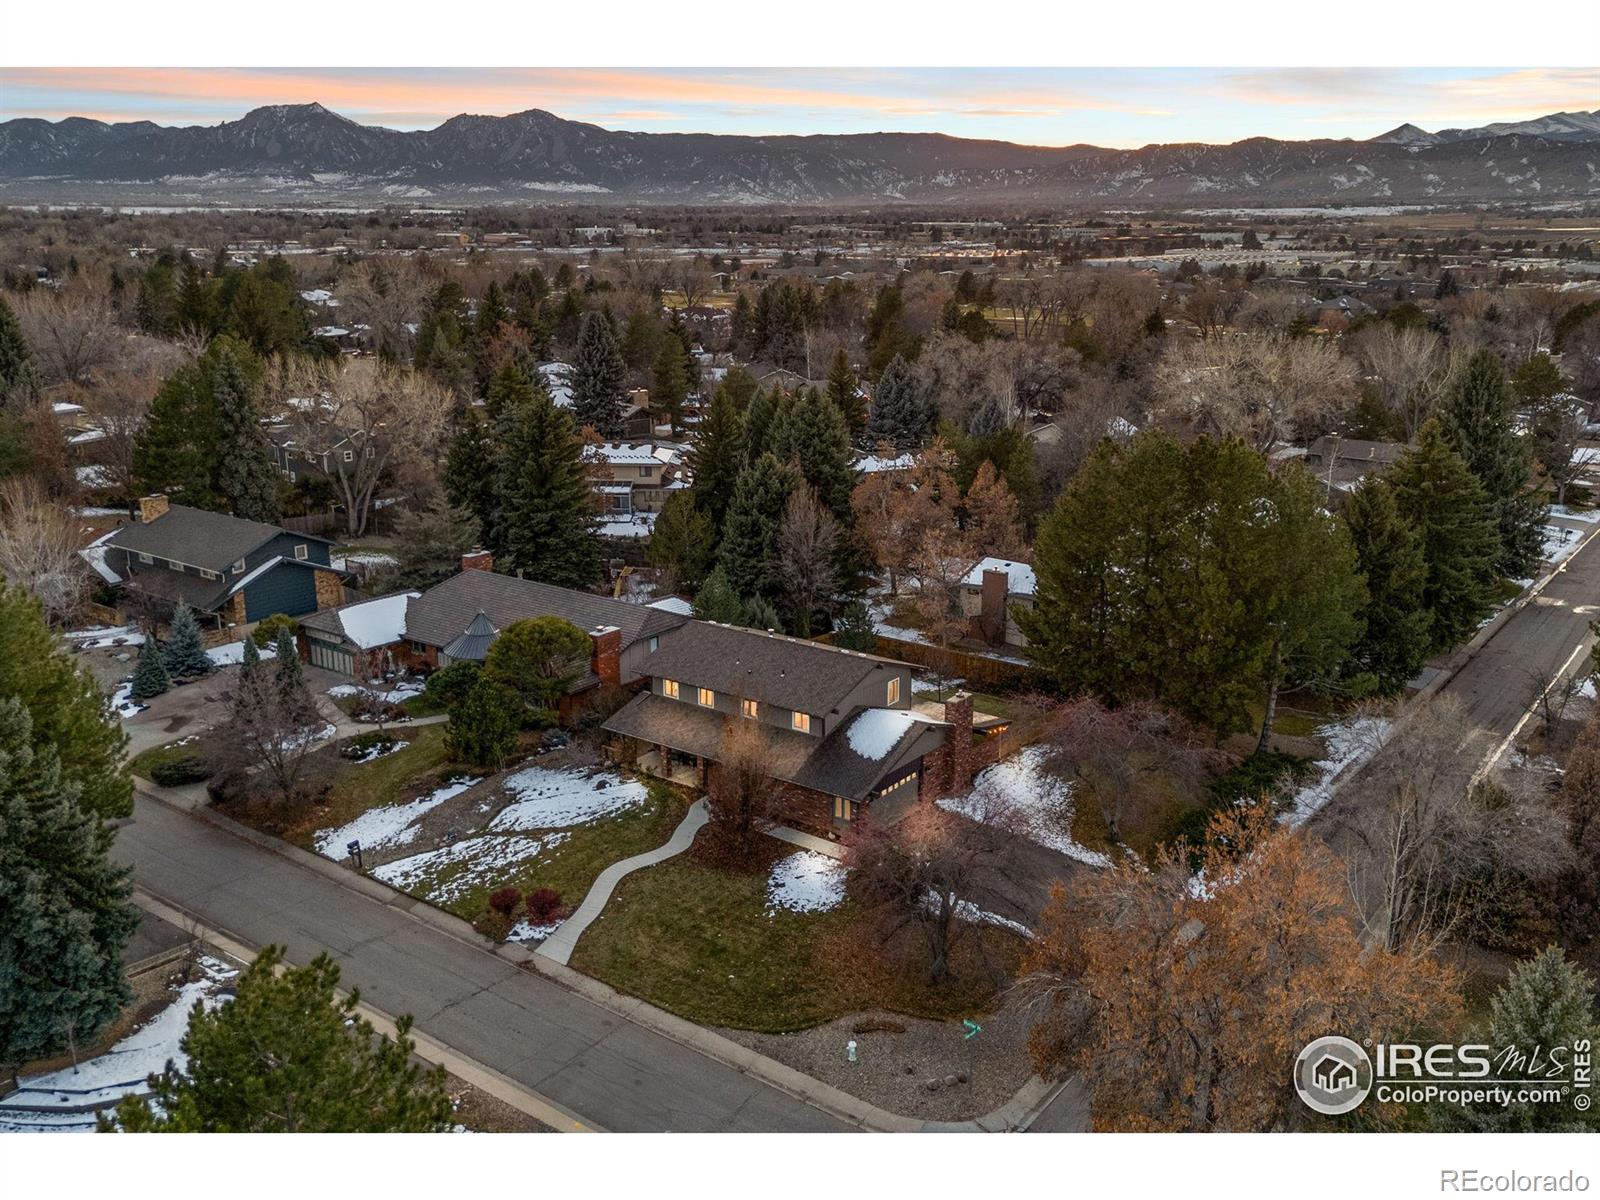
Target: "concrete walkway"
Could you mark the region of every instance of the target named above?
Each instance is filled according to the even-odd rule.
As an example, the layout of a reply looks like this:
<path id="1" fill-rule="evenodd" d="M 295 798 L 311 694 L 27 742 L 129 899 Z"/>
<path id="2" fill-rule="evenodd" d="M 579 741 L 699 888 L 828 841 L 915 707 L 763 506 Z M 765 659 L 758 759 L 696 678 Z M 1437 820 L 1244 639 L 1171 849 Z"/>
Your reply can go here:
<path id="1" fill-rule="evenodd" d="M 782 825 L 769 825 L 764 828 L 764 832 L 775 838 L 814 852 L 839 860 L 844 858 L 845 851 L 841 844 Z"/>
<path id="2" fill-rule="evenodd" d="M 663 846 L 614 863 L 602 871 L 578 908 L 534 953 L 563 965 L 567 964 L 579 937 L 600 914 L 623 878 L 635 871 L 658 864 L 687 850 L 698 832 L 710 818 L 705 801 L 701 799 L 692 804 L 683 819 Z"/>

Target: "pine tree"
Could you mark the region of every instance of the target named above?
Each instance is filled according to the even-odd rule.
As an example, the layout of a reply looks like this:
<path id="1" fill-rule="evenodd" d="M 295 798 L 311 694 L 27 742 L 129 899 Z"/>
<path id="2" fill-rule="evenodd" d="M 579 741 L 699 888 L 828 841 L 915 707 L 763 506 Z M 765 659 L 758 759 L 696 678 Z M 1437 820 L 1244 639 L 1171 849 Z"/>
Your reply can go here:
<path id="1" fill-rule="evenodd" d="M 13 312 L 4 297 L 0 295 L 0 402 L 4 402 L 14 387 L 22 380 L 24 373 L 32 364 L 32 354 Z"/>
<path id="2" fill-rule="evenodd" d="M 496 769 L 516 750 L 522 702 L 515 692 L 497 680 L 480 675 L 466 692 L 450 708 L 445 738 L 447 750 L 455 761 Z"/>
<path id="3" fill-rule="evenodd" d="M 166 672 L 173 678 L 198 678 L 209 674 L 214 665 L 204 650 L 200 631 L 193 612 L 186 603 L 180 601 L 175 610 L 169 628 L 169 634 L 162 656 Z"/>
<path id="4" fill-rule="evenodd" d="M 849 603 L 835 623 L 833 633 L 833 644 L 839 648 L 873 654 L 877 648 L 877 637 L 870 609 L 865 600 L 857 599 Z"/>
<path id="5" fill-rule="evenodd" d="M 786 399 L 774 420 L 769 440 L 771 452 L 781 461 L 794 465 L 835 519 L 847 528 L 853 523 L 851 495 L 858 478 L 848 432 L 843 416 L 833 404 L 810 388 L 802 388 Z"/>
<path id="6" fill-rule="evenodd" d="M 719 387 L 714 395 L 708 412 L 696 431 L 688 456 L 687 465 L 693 480 L 690 491 L 697 509 L 708 517 L 714 527 L 711 548 L 714 552 L 732 500 L 738 477 L 746 463 L 744 447 L 744 421 L 733 397 L 725 387 Z"/>
<path id="7" fill-rule="evenodd" d="M 281 628 L 277 635 L 274 648 L 275 653 L 272 682 L 281 694 L 293 701 L 294 705 L 314 711 L 315 705 L 307 687 L 295 639 L 287 628 Z"/>
<path id="8" fill-rule="evenodd" d="M 152 1078 L 151 1096 L 126 1099 L 102 1128 L 134 1132 L 268 1133 L 273 1132 L 442 1132 L 451 1128 L 452 1110 L 442 1068 L 425 1069 L 415 1062 L 409 1015 L 397 1021 L 395 1038 L 380 1034 L 359 1012 L 359 991 L 339 997 L 340 971 L 328 954 L 320 954 L 306 966 L 285 968 L 282 948 L 269 945 L 239 977 L 235 999 L 209 1010 L 197 1003 L 181 1043 L 186 1062 Z"/>
<path id="9" fill-rule="evenodd" d="M 1500 546 L 1494 567 L 1509 579 L 1530 576 L 1541 558 L 1546 506 L 1529 488 L 1532 465 L 1532 445 L 1517 429 L 1514 397 L 1497 354 L 1486 347 L 1476 352 L 1453 378 L 1439 407 L 1438 419 L 1446 439 L 1482 486 L 1498 531 Z"/>
<path id="10" fill-rule="evenodd" d="M 180 367 L 162 383 L 151 403 L 145 424 L 135 437 L 131 460 L 137 487 L 143 493 L 158 492 L 169 495 L 173 503 L 214 510 L 223 507 L 213 482 L 218 465 L 218 422 L 212 376 L 221 343 L 213 343 L 216 348 L 193 363 Z"/>
<path id="11" fill-rule="evenodd" d="M 749 628 L 772 632 L 781 632 L 784 628 L 776 607 L 771 600 L 763 596 L 756 596 L 746 607 L 742 624 Z"/>
<path id="12" fill-rule="evenodd" d="M 19 697 L 28 711 L 37 753 L 43 754 L 47 746 L 61 765 L 64 780 L 76 791 L 85 807 L 109 820 L 129 816 L 132 811 L 132 783 L 122 764 L 127 740 L 119 722 L 106 706 L 104 693 L 86 667 L 65 655 L 45 620 L 39 602 L 21 586 L 0 582 L 0 696 Z"/>
<path id="13" fill-rule="evenodd" d="M 1399 460 L 1388 476 L 1401 515 L 1417 530 L 1422 542 L 1427 574 L 1422 596 L 1423 608 L 1429 615 L 1429 655 L 1454 647 L 1469 638 L 1492 608 L 1496 558 L 1501 548 L 1492 511 L 1480 484 L 1446 439 L 1438 421 L 1429 420 L 1420 431 L 1418 444 Z"/>
<path id="14" fill-rule="evenodd" d="M 233 515 L 247 520 L 274 522 L 278 515 L 278 478 L 261 428 L 252 375 L 240 358 L 240 351 L 225 347 L 215 366 L 212 383 L 216 417 L 217 441 L 214 487 Z"/>
<path id="15" fill-rule="evenodd" d="M 758 390 L 751 397 L 743 413 L 743 445 L 745 465 L 751 465 L 770 449 L 770 431 L 780 404 L 781 394 L 776 387 L 769 390 Z"/>
<path id="16" fill-rule="evenodd" d="M 665 337 L 653 363 L 651 406 L 657 412 L 665 413 L 672 430 L 676 431 L 681 426 L 682 408 L 690 389 L 688 357 L 682 342 L 674 336 Z"/>
<path id="17" fill-rule="evenodd" d="M 161 654 L 152 638 L 147 638 L 140 650 L 130 692 L 131 698 L 137 701 L 144 701 L 166 692 L 170 686 L 170 679 Z"/>
<path id="18" fill-rule="evenodd" d="M 777 573 L 777 536 L 790 494 L 800 482 L 797 472 L 768 453 L 741 474 L 724 531 L 719 562 L 734 593 L 748 608 L 758 597 L 774 603 L 782 588 Z"/>
<path id="19" fill-rule="evenodd" d="M 450 503 L 471 513 L 478 523 L 480 542 L 487 543 L 493 531 L 496 506 L 495 475 L 495 450 L 489 427 L 474 409 L 468 408 L 464 414 L 448 449 L 443 475 L 443 487 Z"/>
<path id="20" fill-rule="evenodd" d="M 253 677 L 259 669 L 261 660 L 260 651 L 254 638 L 248 636 L 244 641 L 241 655 L 240 678 Z"/>
<path id="21" fill-rule="evenodd" d="M 592 428 L 603 437 L 614 439 L 623 435 L 626 369 L 610 322 L 603 313 L 592 312 L 585 317 L 580 330 L 572 371 L 572 412 L 580 427 Z"/>
<path id="22" fill-rule="evenodd" d="M 24 702 L 14 696 L 0 699 L 0 1067 L 13 1072 L 21 1064 L 91 1041 L 115 1016 L 131 996 L 122 976 L 120 955 L 138 920 L 129 904 L 129 869 L 113 865 L 108 853 L 112 835 L 64 777 L 54 746 L 38 736 Z"/>
<path id="23" fill-rule="evenodd" d="M 582 459 L 582 442 L 571 415 L 555 406 L 546 392 L 533 389 L 515 365 L 508 364 L 501 373 L 513 373 L 519 398 L 504 411 L 497 425 L 495 549 L 505 563 L 542 582 L 580 588 L 592 584 L 599 573 L 599 552 L 593 498 Z"/>
<path id="24" fill-rule="evenodd" d="M 1378 694 L 1396 696 L 1421 669 L 1428 655 L 1430 614 L 1423 604 L 1427 570 L 1422 538 L 1400 512 L 1393 488 L 1383 479 L 1369 478 L 1351 495 L 1342 513 L 1357 555 L 1357 569 L 1366 582 L 1367 598 L 1359 613 L 1364 631 L 1351 652 L 1351 669 L 1370 678 Z"/>
<path id="25" fill-rule="evenodd" d="M 1512 377 L 1512 387 L 1518 402 L 1526 407 L 1537 410 L 1548 404 L 1555 396 L 1563 391 L 1565 383 L 1560 371 L 1555 365 L 1548 352 L 1541 352 L 1530 357 L 1518 366 Z"/>
<path id="26" fill-rule="evenodd" d="M 841 347 L 836 353 L 830 368 L 826 386 L 827 396 L 843 416 L 852 442 L 862 436 L 867 422 L 866 404 L 860 390 L 859 382 L 845 350 Z"/>
<path id="27" fill-rule="evenodd" d="M 1558 1047 L 1564 1050 L 1566 1061 L 1572 1062 L 1573 1048 L 1586 1041 L 1591 1048 L 1600 1037 L 1600 1020 L 1595 1009 L 1596 981 L 1568 959 L 1560 948 L 1552 945 L 1535 957 L 1518 965 L 1491 1000 L 1488 1028 L 1481 1040 L 1498 1051 L 1512 1046 L 1531 1057 L 1537 1048 L 1543 1060 L 1553 1061 Z M 1447 1129 L 1515 1133 L 1592 1131 L 1600 1127 L 1600 1116 L 1592 1109 L 1579 1109 L 1571 1100 L 1581 1093 L 1573 1090 L 1565 1103 L 1523 1101 L 1470 1107 L 1448 1106 L 1435 1113 L 1435 1123 Z"/>
<path id="28" fill-rule="evenodd" d="M 740 599 L 729 583 L 726 572 L 719 565 L 707 575 L 694 600 L 694 614 L 698 619 L 732 625 L 744 624 L 745 611 Z"/>
<path id="29" fill-rule="evenodd" d="M 869 445 L 891 444 L 898 453 L 916 452 L 932 433 L 937 417 L 937 412 L 921 381 L 917 379 L 903 357 L 895 356 L 880 375 L 873 395 L 870 414 L 866 428 L 866 439 Z"/>
<path id="30" fill-rule="evenodd" d="M 678 491 L 670 495 L 656 518 L 646 550 L 646 557 L 651 566 L 669 573 L 678 588 L 692 593 L 699 589 L 711 565 L 715 549 L 715 529 L 709 517 L 699 510 L 690 492 Z"/>

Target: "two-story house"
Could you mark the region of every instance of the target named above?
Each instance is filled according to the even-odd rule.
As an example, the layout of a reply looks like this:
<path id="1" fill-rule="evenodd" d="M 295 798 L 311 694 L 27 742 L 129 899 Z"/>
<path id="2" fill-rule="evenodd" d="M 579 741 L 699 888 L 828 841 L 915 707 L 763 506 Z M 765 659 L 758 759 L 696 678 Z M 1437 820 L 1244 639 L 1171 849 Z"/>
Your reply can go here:
<path id="1" fill-rule="evenodd" d="M 164 494 L 140 499 L 140 521 L 120 527 L 97 544 L 106 567 L 121 579 L 121 588 L 166 611 L 183 602 L 218 625 L 253 622 L 277 613 L 298 616 L 344 602 L 343 578 L 329 563 L 329 540 L 223 514 L 170 503 Z"/>
<path id="2" fill-rule="evenodd" d="M 787 791 L 798 822 L 825 832 L 855 820 L 873 803 L 908 801 L 966 785 L 973 761 L 971 697 L 951 700 L 943 721 L 911 708 L 911 666 L 901 662 L 785 636 L 701 621 L 688 621 L 644 660 L 649 686 L 602 726 L 617 739 L 612 752 L 641 769 L 694 787 L 708 784 L 734 722 L 750 722 L 762 733 L 771 777 Z"/>
<path id="3" fill-rule="evenodd" d="M 626 520 L 638 514 L 659 512 L 672 492 L 689 486 L 683 467 L 685 452 L 683 447 L 670 443 L 643 441 L 639 442 L 596 442 L 585 447 L 584 458 L 592 489 L 601 497 L 600 511 L 606 521 Z"/>

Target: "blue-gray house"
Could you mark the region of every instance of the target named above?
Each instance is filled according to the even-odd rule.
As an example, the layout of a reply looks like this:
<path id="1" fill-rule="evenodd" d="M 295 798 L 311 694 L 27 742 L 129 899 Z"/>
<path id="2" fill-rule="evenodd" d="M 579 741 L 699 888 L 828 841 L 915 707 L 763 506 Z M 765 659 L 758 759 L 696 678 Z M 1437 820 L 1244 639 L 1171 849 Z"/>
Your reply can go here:
<path id="1" fill-rule="evenodd" d="M 297 616 L 344 603 L 343 577 L 329 563 L 329 540 L 219 513 L 169 503 L 167 497 L 158 495 L 140 499 L 140 521 L 121 527 L 103 541 L 105 567 L 121 579 L 122 589 L 167 610 L 184 601 L 199 614 L 210 614 L 219 625 L 254 622 L 277 613 Z"/>

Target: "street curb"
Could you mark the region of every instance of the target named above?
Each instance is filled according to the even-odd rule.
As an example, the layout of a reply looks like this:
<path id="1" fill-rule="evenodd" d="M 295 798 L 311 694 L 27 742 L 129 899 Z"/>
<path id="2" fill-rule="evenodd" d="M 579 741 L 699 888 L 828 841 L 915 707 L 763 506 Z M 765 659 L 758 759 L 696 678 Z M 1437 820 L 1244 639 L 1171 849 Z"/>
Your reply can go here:
<path id="1" fill-rule="evenodd" d="M 134 785 L 141 796 L 214 825 L 235 836 L 313 870 L 335 882 L 513 964 L 529 969 L 623 1018 L 775 1088 L 826 1113 L 872 1132 L 984 1132 L 1014 1128 L 1011 1113 L 1020 1121 L 1027 1111 L 1012 1109 L 1038 1078 L 1031 1079 L 1012 1099 L 993 1112 L 964 1122 L 934 1122 L 891 1113 L 669 1012 L 619 992 L 601 982 L 515 943 L 492 943 L 462 919 L 325 858 L 257 831 L 207 807 L 189 808 L 171 803 L 137 777 Z M 1048 1100 L 1033 1106 L 1041 1111 Z"/>

